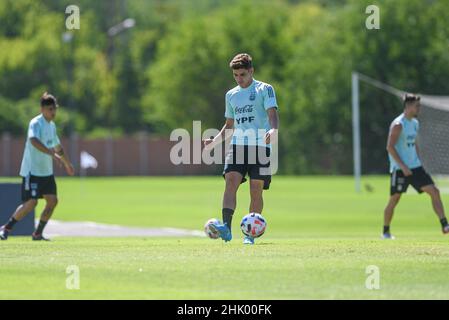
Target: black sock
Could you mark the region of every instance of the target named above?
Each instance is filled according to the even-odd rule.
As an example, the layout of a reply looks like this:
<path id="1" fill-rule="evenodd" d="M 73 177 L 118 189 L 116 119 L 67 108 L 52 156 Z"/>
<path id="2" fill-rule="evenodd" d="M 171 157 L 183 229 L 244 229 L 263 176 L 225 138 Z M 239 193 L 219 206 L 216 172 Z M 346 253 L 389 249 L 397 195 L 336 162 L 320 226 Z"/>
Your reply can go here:
<path id="1" fill-rule="evenodd" d="M 383 232 L 384 234 L 389 233 L 390 233 L 390 226 L 384 226 L 383 228 Z"/>
<path id="2" fill-rule="evenodd" d="M 47 223 L 47 221 L 42 221 L 42 219 L 39 223 L 39 224 L 35 232 L 35 234 L 42 234 L 45 227 Z"/>
<path id="3" fill-rule="evenodd" d="M 8 231 L 12 230 L 12 229 L 14 226 L 18 221 L 12 217 L 11 217 L 7 224 L 5 225 L 5 229 L 9 230 Z"/>
<path id="4" fill-rule="evenodd" d="M 445 217 L 441 219 L 440 218 L 440 222 L 442 226 L 443 227 L 444 227 L 448 225 L 448 222 L 446 217 Z"/>
<path id="5" fill-rule="evenodd" d="M 222 211 L 223 223 L 226 223 L 228 226 L 230 230 L 231 228 L 232 218 L 235 210 L 227 208 L 223 208 Z"/>

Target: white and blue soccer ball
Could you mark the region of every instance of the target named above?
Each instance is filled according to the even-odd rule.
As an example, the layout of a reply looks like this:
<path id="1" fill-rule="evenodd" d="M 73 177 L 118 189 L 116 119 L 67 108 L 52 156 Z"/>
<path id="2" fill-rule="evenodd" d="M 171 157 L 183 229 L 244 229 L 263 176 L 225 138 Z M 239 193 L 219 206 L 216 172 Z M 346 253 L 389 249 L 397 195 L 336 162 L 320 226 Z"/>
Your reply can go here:
<path id="1" fill-rule="evenodd" d="M 219 237 L 219 233 L 217 232 L 215 232 L 215 230 L 210 228 L 210 225 L 213 224 L 219 224 L 220 222 L 218 219 L 214 218 L 212 218 L 207 221 L 204 226 L 204 231 L 209 238 L 214 239 L 218 239 Z"/>
<path id="2" fill-rule="evenodd" d="M 263 235 L 266 229 L 267 225 L 267 223 L 265 219 L 261 214 L 257 213 L 251 213 L 243 217 L 243 218 L 241 222 L 241 229 L 243 233 L 247 236 L 254 237 L 252 238 L 257 238 Z"/>

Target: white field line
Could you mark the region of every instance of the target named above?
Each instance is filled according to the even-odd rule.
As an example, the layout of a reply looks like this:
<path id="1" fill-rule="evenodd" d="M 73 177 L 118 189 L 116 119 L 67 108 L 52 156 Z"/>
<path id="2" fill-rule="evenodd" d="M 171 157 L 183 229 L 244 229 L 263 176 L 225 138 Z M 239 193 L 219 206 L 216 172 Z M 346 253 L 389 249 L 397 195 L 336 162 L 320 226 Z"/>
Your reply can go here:
<path id="1" fill-rule="evenodd" d="M 49 236 L 56 237 L 60 236 L 75 237 L 205 237 L 204 231 L 196 230 L 190 230 L 166 227 L 162 228 L 148 228 L 132 227 L 108 224 L 104 224 L 86 221 L 87 222 L 69 222 L 54 220 L 50 220 L 46 227 L 44 233 Z"/>

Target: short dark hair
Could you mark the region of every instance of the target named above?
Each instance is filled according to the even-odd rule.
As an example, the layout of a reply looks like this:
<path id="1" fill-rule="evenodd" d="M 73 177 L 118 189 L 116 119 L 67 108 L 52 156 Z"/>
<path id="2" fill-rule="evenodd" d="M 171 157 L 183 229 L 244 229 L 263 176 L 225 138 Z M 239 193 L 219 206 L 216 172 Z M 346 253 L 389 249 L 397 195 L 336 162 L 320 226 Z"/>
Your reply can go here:
<path id="1" fill-rule="evenodd" d="M 41 107 L 52 106 L 58 107 L 57 100 L 55 97 L 47 92 L 46 92 L 41 96 L 40 101 L 40 103 Z"/>
<path id="2" fill-rule="evenodd" d="M 421 97 L 415 94 L 407 93 L 406 93 L 403 98 L 403 102 L 404 108 L 411 102 L 420 101 Z"/>
<path id="3" fill-rule="evenodd" d="M 249 54 L 245 53 L 241 53 L 241 54 L 236 55 L 231 61 L 229 65 L 231 69 L 235 70 L 240 69 L 248 69 L 252 68 L 252 58 Z"/>

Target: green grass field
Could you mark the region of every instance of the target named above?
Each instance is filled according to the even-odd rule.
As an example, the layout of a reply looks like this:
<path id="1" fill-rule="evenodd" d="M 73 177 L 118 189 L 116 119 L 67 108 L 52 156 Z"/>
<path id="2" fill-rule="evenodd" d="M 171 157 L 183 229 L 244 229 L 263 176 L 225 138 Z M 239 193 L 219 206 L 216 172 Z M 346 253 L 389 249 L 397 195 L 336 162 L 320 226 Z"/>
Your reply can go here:
<path id="1" fill-rule="evenodd" d="M 0 294 L 1 299 L 37 298 L 66 299 L 343 299 L 449 299 L 449 238 L 442 236 L 438 220 L 432 210 L 429 197 L 411 192 L 404 197 L 397 210 L 392 230 L 397 237 L 396 241 L 381 241 L 382 211 L 388 196 L 388 177 L 371 177 L 363 179 L 374 191 L 354 194 L 352 177 L 281 177 L 274 178 L 271 190 L 266 193 L 264 215 L 268 221 L 267 233 L 253 247 L 242 246 L 242 234 L 238 229 L 239 220 L 247 211 L 249 200 L 248 183 L 239 190 L 238 206 L 234 220 L 234 240 L 229 244 L 201 238 L 56 238 L 50 243 L 34 243 L 28 238 L 14 238 L 0 243 L 1 268 L 0 275 L 3 284 Z M 90 178 L 85 180 L 66 178 L 58 178 L 60 203 L 54 217 L 59 220 L 74 221 L 91 221 L 132 226 L 173 227 L 201 230 L 205 221 L 212 217 L 221 218 L 221 200 L 224 183 L 219 177 L 187 177 L 182 178 Z M 376 265 L 380 272 L 380 290 L 368 290 L 364 284 L 367 278 L 366 267 Z M 71 264 L 80 268 L 80 290 L 66 289 L 67 268 Z M 449 209 L 449 196 L 443 195 L 445 206 Z M 1 179 L 0 181 L 19 181 L 16 179 Z"/>

